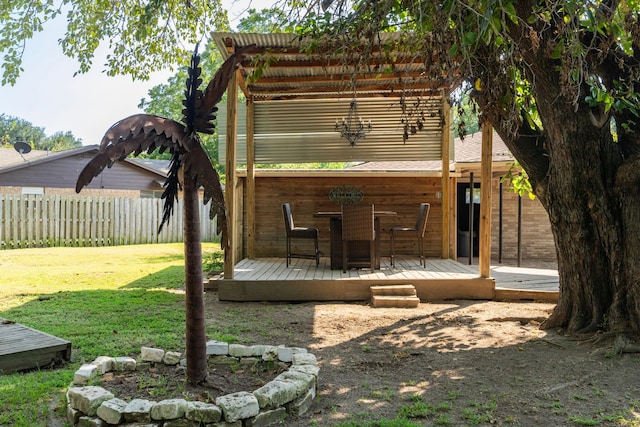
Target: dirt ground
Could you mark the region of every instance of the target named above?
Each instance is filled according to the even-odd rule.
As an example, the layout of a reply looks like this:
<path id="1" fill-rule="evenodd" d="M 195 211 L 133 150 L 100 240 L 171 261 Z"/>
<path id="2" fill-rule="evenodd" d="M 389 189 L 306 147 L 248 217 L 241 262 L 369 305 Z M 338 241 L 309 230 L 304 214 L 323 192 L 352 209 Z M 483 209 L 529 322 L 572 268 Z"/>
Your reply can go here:
<path id="1" fill-rule="evenodd" d="M 572 339 L 556 331 L 541 331 L 538 324 L 553 310 L 553 303 L 511 303 L 480 301 L 449 301 L 422 303 L 415 309 L 373 308 L 365 303 L 314 303 L 292 304 L 218 302 L 216 293 L 210 292 L 206 296 L 208 327 L 222 333 L 235 331 L 243 344 L 266 344 L 305 347 L 318 358 L 320 369 L 317 398 L 313 407 L 302 416 L 284 421 L 287 426 L 332 426 L 350 421 L 352 426 L 378 426 L 374 422 L 404 414 L 417 426 L 505 425 L 512 426 L 640 425 L 640 354 L 610 355 L 609 347 Z M 184 377 L 173 375 L 183 393 L 190 393 L 190 399 L 202 399 L 244 388 L 257 388 L 278 371 L 256 373 L 250 369 L 225 373 L 218 367 L 210 376 L 208 389 L 196 390 L 184 387 Z"/>
<path id="2" fill-rule="evenodd" d="M 312 408 L 300 417 L 286 419 L 283 425 L 294 427 L 311 426 L 386 426 L 384 422 L 403 415 L 411 421 L 405 424 L 397 423 L 392 426 L 463 426 L 486 425 L 536 427 L 541 426 L 640 426 L 640 353 L 612 354 L 611 345 L 605 339 L 598 342 L 565 336 L 560 330 L 542 330 L 538 327 L 554 308 L 554 304 L 529 302 L 461 301 L 422 302 L 417 309 L 372 308 L 368 303 L 241 303 L 219 302 L 215 291 L 205 295 L 208 331 L 232 335 L 242 344 L 264 344 L 303 347 L 317 356 L 320 368 L 317 398 Z M 214 401 L 216 396 L 261 387 L 287 366 L 216 366 L 211 366 L 207 384 L 197 387 L 186 386 L 183 372 L 175 369 L 154 367 L 131 376 L 111 375 L 103 378 L 103 385 L 123 399 L 138 397 L 156 400 L 183 396 L 190 400 Z M 543 268 L 556 268 L 553 262 Z"/>

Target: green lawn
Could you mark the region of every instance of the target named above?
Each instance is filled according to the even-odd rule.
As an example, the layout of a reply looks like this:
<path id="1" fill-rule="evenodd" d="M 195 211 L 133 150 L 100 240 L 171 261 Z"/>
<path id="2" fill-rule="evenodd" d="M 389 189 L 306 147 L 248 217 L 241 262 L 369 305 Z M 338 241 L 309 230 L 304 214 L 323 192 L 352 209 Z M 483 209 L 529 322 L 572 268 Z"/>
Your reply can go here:
<path id="1" fill-rule="evenodd" d="M 72 345 L 72 362 L 60 369 L 6 375 L 0 375 L 0 425 L 23 426 L 46 426 L 50 406 L 62 407 L 64 392 L 73 379 L 73 373 L 84 362 L 89 362 L 99 355 L 120 356 L 138 353 L 141 346 L 161 347 L 172 350 L 181 350 L 184 346 L 184 272 L 182 244 L 163 244 L 89 248 L 53 248 L 8 250 L 0 251 L 0 317 L 11 320 L 70 341 Z M 219 244 L 204 243 L 203 254 L 210 259 L 219 250 Z"/>

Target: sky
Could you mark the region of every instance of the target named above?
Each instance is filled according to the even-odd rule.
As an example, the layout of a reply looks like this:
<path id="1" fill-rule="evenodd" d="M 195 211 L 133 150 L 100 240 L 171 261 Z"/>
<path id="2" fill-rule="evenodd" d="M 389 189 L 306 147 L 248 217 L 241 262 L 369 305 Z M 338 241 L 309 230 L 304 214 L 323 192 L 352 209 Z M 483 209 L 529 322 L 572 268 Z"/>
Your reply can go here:
<path id="1" fill-rule="evenodd" d="M 66 21 L 63 16 L 45 25 L 44 31 L 35 35 L 33 39 L 28 41 L 23 59 L 23 71 L 14 86 L 0 86 L 0 114 L 24 119 L 37 127 L 44 128 L 45 134 L 49 136 L 59 131 L 65 132 L 70 131 L 86 145 L 99 144 L 104 134 L 111 125 L 128 116 L 143 112 L 137 107 L 143 97 L 148 99 L 148 90 L 155 86 L 166 82 L 173 72 L 160 72 L 153 74 L 149 81 L 134 81 L 128 76 L 109 77 L 103 71 L 102 62 L 98 57 L 94 61 L 94 65 L 88 73 L 72 76 L 79 69 L 76 61 L 65 56 L 57 41 L 64 35 Z M 223 4 L 227 9 L 232 28 L 235 28 L 240 18 L 249 6 L 260 10 L 274 2 L 267 0 L 223 0 Z"/>

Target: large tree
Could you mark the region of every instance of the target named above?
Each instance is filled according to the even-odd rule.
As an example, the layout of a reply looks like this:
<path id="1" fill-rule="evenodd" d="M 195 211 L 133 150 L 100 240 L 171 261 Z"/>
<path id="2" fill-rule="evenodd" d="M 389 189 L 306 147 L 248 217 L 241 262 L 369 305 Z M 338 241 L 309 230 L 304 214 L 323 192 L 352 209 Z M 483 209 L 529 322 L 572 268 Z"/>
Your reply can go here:
<path id="1" fill-rule="evenodd" d="M 638 189 L 640 158 L 640 5 L 638 0 L 357 0 L 325 0 L 312 2 L 303 12 L 310 25 L 296 27 L 316 35 L 321 42 L 343 52 L 365 40 L 365 49 L 354 48 L 354 58 L 364 58 L 376 49 L 379 31 L 404 30 L 405 35 L 397 46 L 423 58 L 432 75 L 457 83 L 467 80 L 483 123 L 493 125 L 529 176 L 533 190 L 548 212 L 557 248 L 560 283 L 560 300 L 544 327 L 563 327 L 573 333 L 603 330 L 640 333 L 640 262 L 640 193 Z M 137 77 L 171 62 L 181 39 L 191 41 L 216 28 L 218 2 L 133 2 L 124 0 L 105 3 L 66 0 L 62 4 L 71 10 L 67 35 L 61 45 L 66 53 L 79 59 L 81 71 L 90 66 L 93 51 L 100 40 L 110 40 L 111 54 L 107 66 L 110 73 L 127 73 Z M 19 60 L 23 43 L 54 13 L 47 2 L 24 2 L 13 0 L 5 3 L 8 8 L 0 17 L 0 49 L 4 53 L 3 82 L 12 82 L 19 73 Z M 275 3 L 302 3 L 280 0 Z"/>
<path id="2" fill-rule="evenodd" d="M 560 280 L 559 302 L 544 327 L 562 327 L 572 333 L 589 333 L 599 330 L 640 334 L 640 177 L 640 5 L 637 0 L 518 0 L 364 1 L 353 3 L 331 0 L 323 2 L 330 12 L 314 34 L 319 40 L 348 47 L 358 40 L 370 40 L 359 54 L 376 51 L 377 33 L 391 29 L 408 31 L 398 47 L 422 56 L 433 75 L 452 81 L 467 81 L 484 125 L 493 125 L 528 175 L 533 191 L 548 212 L 556 245 Z"/>
<path id="3" fill-rule="evenodd" d="M 0 52 L 2 56 L 2 85 L 15 83 L 22 70 L 22 56 L 34 34 L 42 31 L 49 21 L 64 16 L 67 22 L 66 32 L 59 42 L 65 55 L 78 60 L 78 73 L 87 72 L 93 65 L 96 50 L 101 43 L 109 47 L 104 67 L 108 75 L 128 74 L 135 79 L 148 79 L 150 72 L 187 64 L 191 47 L 212 31 L 222 31 L 228 29 L 227 11 L 223 8 L 221 0 L 196 0 L 174 1 L 150 0 L 114 0 L 99 2 L 87 0 L 36 1 L 8 0 L 3 2 L 0 14 Z"/>

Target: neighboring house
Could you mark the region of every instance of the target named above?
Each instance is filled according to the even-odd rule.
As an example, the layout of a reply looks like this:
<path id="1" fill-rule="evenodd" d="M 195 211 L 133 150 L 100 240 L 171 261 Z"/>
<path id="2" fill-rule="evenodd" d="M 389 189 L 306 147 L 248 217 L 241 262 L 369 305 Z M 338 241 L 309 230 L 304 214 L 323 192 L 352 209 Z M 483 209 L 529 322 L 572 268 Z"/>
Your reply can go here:
<path id="1" fill-rule="evenodd" d="M 514 165 L 514 158 L 500 137 L 494 131 L 493 138 L 492 168 L 493 172 L 492 185 L 492 258 L 498 259 L 501 254 L 504 259 L 514 259 L 518 257 L 518 234 L 520 234 L 520 250 L 522 259 L 531 259 L 552 260 L 556 258 L 555 246 L 547 213 L 537 199 L 531 200 L 526 194 L 521 198 L 511 189 L 509 182 L 500 183 L 502 179 Z M 469 206 L 469 190 L 473 176 L 475 194 L 473 207 L 474 255 L 477 255 L 479 216 L 480 218 L 479 197 L 482 141 L 481 132 L 466 136 L 463 140 L 455 138 L 455 154 L 450 169 L 456 180 L 456 218 L 458 238 L 457 242 L 458 256 L 469 256 L 470 219 L 472 215 Z M 408 161 L 403 162 L 365 162 L 349 169 L 376 171 L 401 171 L 416 170 L 441 171 L 441 161 Z"/>
<path id="2" fill-rule="evenodd" d="M 162 219 L 165 199 L 161 199 L 170 161 L 130 158 L 116 162 L 96 177 L 76 196 L 75 187 L 77 179 L 84 166 L 98 153 L 98 145 L 93 145 L 59 152 L 33 151 L 21 154 L 10 148 L 0 148 L 0 249 L 53 246 L 93 246 L 183 241 L 182 200 L 178 200 L 173 216 L 159 233 L 159 226 Z M 213 241 L 217 235 L 215 222 L 203 220 L 201 224 L 202 241 Z M 200 214 L 202 218 L 209 218 L 209 206 L 202 206 Z"/>
<path id="3" fill-rule="evenodd" d="M 29 194 L 64 195 L 75 194 L 75 186 L 78 175 L 84 167 L 98 152 L 98 145 L 93 145 L 59 152 L 50 152 L 33 150 L 23 155 L 11 148 L 0 148 L 0 194 Z M 170 161 L 128 158 L 121 162 L 115 162 L 111 168 L 107 168 L 82 191 L 82 195 L 91 196 L 160 197 Z"/>

